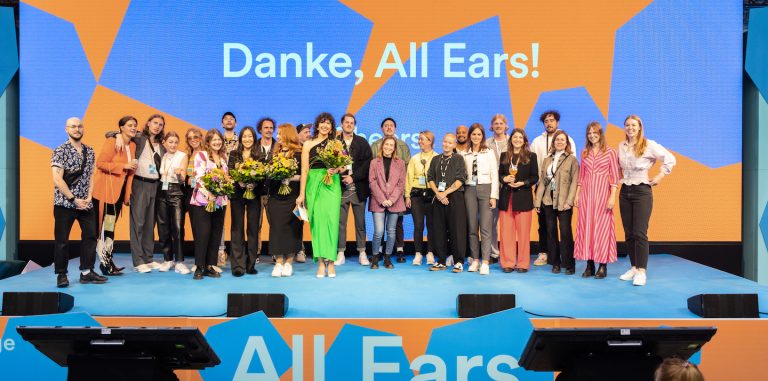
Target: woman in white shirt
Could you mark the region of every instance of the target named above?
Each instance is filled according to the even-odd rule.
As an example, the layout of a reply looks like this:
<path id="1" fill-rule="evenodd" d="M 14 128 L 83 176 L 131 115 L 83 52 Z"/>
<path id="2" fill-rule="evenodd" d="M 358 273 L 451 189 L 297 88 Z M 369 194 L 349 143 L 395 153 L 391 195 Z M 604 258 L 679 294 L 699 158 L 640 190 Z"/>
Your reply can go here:
<path id="1" fill-rule="evenodd" d="M 489 275 L 489 261 L 492 248 L 491 233 L 493 222 L 492 210 L 496 208 L 499 190 L 498 173 L 498 165 L 494 152 L 487 147 L 485 134 L 483 126 L 475 122 L 469 129 L 469 147 L 468 152 L 464 154 L 467 172 L 467 180 L 464 194 L 468 220 L 469 244 L 472 261 L 468 271 L 473 272 L 479 269 L 481 275 Z M 479 261 L 482 254 L 482 263 Z M 478 239 L 478 227 L 480 233 Z"/>
<path id="2" fill-rule="evenodd" d="M 624 121 L 625 140 L 620 143 L 618 151 L 619 162 L 623 175 L 620 181 L 622 185 L 619 197 L 620 213 L 624 230 L 628 253 L 632 267 L 619 278 L 625 281 L 633 280 L 633 285 L 640 286 L 646 285 L 646 273 L 649 251 L 648 237 L 647 233 L 653 202 L 652 187 L 658 185 L 665 176 L 669 174 L 676 163 L 675 157 L 662 146 L 654 141 L 645 138 L 642 121 L 637 115 L 630 115 Z M 649 178 L 648 171 L 659 159 L 662 163 L 661 170 L 654 178 Z"/>
<path id="3" fill-rule="evenodd" d="M 183 216 L 184 202 L 184 191 L 183 187 L 186 175 L 188 160 L 186 153 L 178 149 L 180 138 L 176 132 L 168 131 L 162 141 L 166 151 L 162 158 L 160 170 L 160 178 L 161 184 L 157 200 L 157 217 L 159 241 L 164 255 L 164 261 L 158 271 L 167 271 L 172 267 L 181 274 L 188 274 L 189 270 L 183 263 L 184 258 L 182 249 L 183 243 L 181 227 L 184 222 Z"/>

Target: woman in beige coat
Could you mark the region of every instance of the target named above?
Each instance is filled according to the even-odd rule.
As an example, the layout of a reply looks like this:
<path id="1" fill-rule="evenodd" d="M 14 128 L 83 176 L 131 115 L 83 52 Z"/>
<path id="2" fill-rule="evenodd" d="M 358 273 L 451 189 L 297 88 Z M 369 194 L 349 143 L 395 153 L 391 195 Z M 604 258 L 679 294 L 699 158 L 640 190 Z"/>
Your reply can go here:
<path id="1" fill-rule="evenodd" d="M 544 160 L 542 165 L 534 203 L 537 213 L 544 213 L 547 229 L 548 264 L 552 265 L 552 273 L 561 273 L 561 267 L 565 267 L 565 275 L 571 275 L 575 273 L 575 263 L 573 254 L 574 244 L 572 228 L 573 206 L 577 191 L 579 168 L 578 161 L 573 153 L 567 134 L 560 129 L 553 135 L 553 142 L 548 155 Z M 559 242 L 557 231 L 559 225 Z"/>

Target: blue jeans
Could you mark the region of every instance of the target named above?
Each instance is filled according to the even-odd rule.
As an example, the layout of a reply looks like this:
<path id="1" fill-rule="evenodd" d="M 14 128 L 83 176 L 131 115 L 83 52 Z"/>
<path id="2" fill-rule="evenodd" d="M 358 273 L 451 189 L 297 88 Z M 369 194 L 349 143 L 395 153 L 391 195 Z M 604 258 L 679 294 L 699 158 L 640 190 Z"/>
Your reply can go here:
<path id="1" fill-rule="evenodd" d="M 385 224 L 386 222 L 387 239 L 384 253 L 387 255 L 391 255 L 394 249 L 395 241 L 396 226 L 399 214 L 387 211 L 383 212 L 373 212 L 374 228 L 374 234 L 372 244 L 373 254 L 375 255 L 379 253 L 379 249 L 384 233 Z"/>

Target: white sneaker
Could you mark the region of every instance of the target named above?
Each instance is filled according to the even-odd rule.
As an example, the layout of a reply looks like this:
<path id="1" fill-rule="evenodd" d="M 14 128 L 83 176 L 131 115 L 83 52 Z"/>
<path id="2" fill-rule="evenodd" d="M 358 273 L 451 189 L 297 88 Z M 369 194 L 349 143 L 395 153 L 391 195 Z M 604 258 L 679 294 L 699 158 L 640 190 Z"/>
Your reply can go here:
<path id="1" fill-rule="evenodd" d="M 633 280 L 636 275 L 638 272 L 635 268 L 631 268 L 631 269 L 627 271 L 618 278 L 624 281 L 628 281 Z"/>
<path id="2" fill-rule="evenodd" d="M 471 272 L 475 272 L 478 270 L 479 266 L 479 260 L 472 260 L 472 262 L 469 267 L 468 271 Z"/>
<path id="3" fill-rule="evenodd" d="M 451 270 L 455 273 L 459 273 L 463 271 L 463 267 L 462 263 L 458 262 L 453 265 L 453 270 Z"/>
<path id="4" fill-rule="evenodd" d="M 642 286 L 646 285 L 646 279 L 647 281 L 646 273 L 642 271 L 637 271 L 633 279 L 633 285 L 636 286 Z"/>
<path id="5" fill-rule="evenodd" d="M 420 266 L 422 263 L 422 254 L 418 252 L 416 252 L 414 258 L 412 262 L 412 264 L 416 266 Z"/>
<path id="6" fill-rule="evenodd" d="M 281 277 L 282 275 L 283 270 L 282 265 L 278 263 L 277 265 L 276 263 L 271 274 L 274 277 Z"/>
<path id="7" fill-rule="evenodd" d="M 161 272 L 166 272 L 170 270 L 174 265 L 175 267 L 175 262 L 173 261 L 165 261 L 159 266 L 158 270 Z"/>
<path id="8" fill-rule="evenodd" d="M 446 263 L 445 263 L 447 267 L 448 267 L 452 266 L 454 261 L 453 260 L 453 255 L 446 257 Z"/>
<path id="9" fill-rule="evenodd" d="M 434 255 L 432 252 L 428 252 L 426 256 L 426 264 L 429 265 L 433 265 L 435 264 L 435 260 Z"/>
<path id="10" fill-rule="evenodd" d="M 145 264 L 142 264 L 137 266 L 133 269 L 137 272 L 142 273 L 148 273 L 152 271 L 152 269 L 149 265 Z"/>
<path id="11" fill-rule="evenodd" d="M 359 261 L 360 265 L 365 266 L 369 266 L 370 264 L 370 262 L 365 251 L 360 251 L 359 254 Z"/>
<path id="12" fill-rule="evenodd" d="M 223 271 L 220 267 L 213 265 L 215 266 L 211 266 L 215 272 L 219 273 L 219 274 L 223 272 Z"/>
<path id="13" fill-rule="evenodd" d="M 339 266 L 339 265 L 343 265 L 345 262 L 345 257 L 344 252 L 340 252 L 342 251 L 338 252 L 336 261 L 334 261 L 334 265 Z"/>
<path id="14" fill-rule="evenodd" d="M 190 269 L 183 263 L 180 262 L 175 265 L 175 272 L 180 274 L 185 275 L 190 273 Z"/>
<path id="15" fill-rule="evenodd" d="M 479 270 L 480 275 L 489 275 L 489 264 L 483 263 L 480 267 L 480 272 Z M 476 260 L 475 262 L 477 262 Z"/>
<path id="16" fill-rule="evenodd" d="M 543 266 L 547 264 L 547 260 L 548 258 L 546 253 L 539 253 L 537 258 L 534 262 L 534 265 L 537 266 Z"/>
<path id="17" fill-rule="evenodd" d="M 282 267 L 282 274 L 281 272 L 282 277 L 290 277 L 292 274 L 292 265 L 289 263 L 285 263 Z"/>
<path id="18" fill-rule="evenodd" d="M 305 263 L 306 261 L 306 255 L 304 251 L 302 250 L 297 253 L 295 258 L 295 262 L 301 263 Z"/>

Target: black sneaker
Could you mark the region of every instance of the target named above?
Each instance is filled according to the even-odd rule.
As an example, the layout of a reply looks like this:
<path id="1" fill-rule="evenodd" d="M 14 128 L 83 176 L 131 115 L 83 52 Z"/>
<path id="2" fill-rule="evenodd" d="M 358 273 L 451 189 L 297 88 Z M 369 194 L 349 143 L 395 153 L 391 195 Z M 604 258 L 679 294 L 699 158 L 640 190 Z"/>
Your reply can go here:
<path id="1" fill-rule="evenodd" d="M 435 271 L 446 270 L 446 266 L 445 264 L 437 263 L 430 267 L 430 271 Z"/>
<path id="2" fill-rule="evenodd" d="M 106 283 L 108 279 L 106 277 L 99 275 L 93 271 L 91 271 L 84 275 L 81 273 L 79 282 L 83 284 L 88 284 L 92 283 L 95 284 L 99 284 Z"/>
<path id="3" fill-rule="evenodd" d="M 60 288 L 65 288 L 69 286 L 69 282 L 66 274 L 62 273 L 57 275 L 57 287 Z"/>

